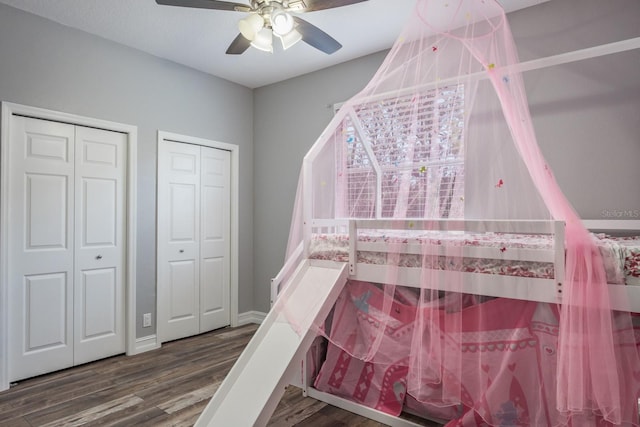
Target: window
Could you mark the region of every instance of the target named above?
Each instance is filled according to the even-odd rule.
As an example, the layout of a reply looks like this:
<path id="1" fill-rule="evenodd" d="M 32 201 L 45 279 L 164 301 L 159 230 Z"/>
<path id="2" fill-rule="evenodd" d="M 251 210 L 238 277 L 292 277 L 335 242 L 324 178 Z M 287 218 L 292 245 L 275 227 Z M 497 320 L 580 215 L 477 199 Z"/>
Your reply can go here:
<path id="1" fill-rule="evenodd" d="M 366 102 L 355 106 L 343 121 L 338 136 L 344 143 L 337 144 L 338 183 L 342 190 L 337 193 L 342 198 L 339 202 L 345 217 L 362 218 L 459 218 L 463 216 L 464 202 L 464 86 L 459 84 L 394 98 Z"/>

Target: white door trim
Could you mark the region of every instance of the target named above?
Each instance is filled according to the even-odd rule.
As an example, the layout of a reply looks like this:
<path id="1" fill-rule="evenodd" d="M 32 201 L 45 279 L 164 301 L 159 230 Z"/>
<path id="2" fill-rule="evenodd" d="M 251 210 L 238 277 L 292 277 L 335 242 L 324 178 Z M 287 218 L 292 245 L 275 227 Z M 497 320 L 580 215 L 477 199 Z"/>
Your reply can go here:
<path id="1" fill-rule="evenodd" d="M 157 152 L 159 152 L 160 143 L 164 140 L 173 142 L 186 143 L 214 148 L 229 151 L 231 154 L 231 187 L 230 196 L 231 200 L 230 225 L 231 229 L 230 238 L 230 322 L 232 327 L 238 326 L 238 284 L 239 250 L 239 227 L 238 223 L 239 217 L 239 146 L 235 145 L 206 139 L 178 134 L 159 130 L 157 137 Z M 156 314 L 160 308 L 158 299 L 156 302 Z M 157 322 L 157 329 L 161 328 L 160 322 Z M 156 265 L 156 274 L 158 274 L 159 265 Z M 158 330 L 157 336 L 162 336 Z M 157 314 L 156 318 L 160 318 Z"/>
<path id="2" fill-rule="evenodd" d="M 0 121 L 0 391 L 9 389 L 8 360 L 8 326 L 8 232 L 10 225 L 8 221 L 8 197 L 9 193 L 8 180 L 8 146 L 10 139 L 11 115 L 18 115 L 119 132 L 127 135 L 127 169 L 126 254 L 127 267 L 125 272 L 126 290 L 126 351 L 128 355 L 135 354 L 136 350 L 136 227 L 137 209 L 137 127 L 135 126 L 45 109 L 6 102 L 2 102 Z"/>

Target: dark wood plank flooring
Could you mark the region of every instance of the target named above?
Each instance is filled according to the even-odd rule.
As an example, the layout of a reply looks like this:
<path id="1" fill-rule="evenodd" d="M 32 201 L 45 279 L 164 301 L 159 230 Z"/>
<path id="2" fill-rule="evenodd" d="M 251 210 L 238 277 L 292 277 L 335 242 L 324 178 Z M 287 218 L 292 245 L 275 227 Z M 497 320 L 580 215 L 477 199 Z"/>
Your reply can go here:
<path id="1" fill-rule="evenodd" d="M 19 382 L 0 394 L 0 427 L 89 426 L 192 426 L 227 373 L 257 328 L 256 324 L 236 328 L 228 328 L 164 344 L 160 349 L 130 357 L 118 356 Z M 326 426 L 373 427 L 381 424 L 313 399 L 303 397 L 299 388 L 289 387 L 270 421 L 269 426 Z"/>

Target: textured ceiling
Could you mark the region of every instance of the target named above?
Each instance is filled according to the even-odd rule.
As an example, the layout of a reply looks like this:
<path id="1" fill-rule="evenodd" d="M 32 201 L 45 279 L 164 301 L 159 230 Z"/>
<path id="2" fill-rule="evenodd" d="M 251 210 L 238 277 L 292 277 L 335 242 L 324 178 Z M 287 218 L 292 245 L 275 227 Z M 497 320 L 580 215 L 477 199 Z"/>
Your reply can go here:
<path id="1" fill-rule="evenodd" d="M 386 49 L 390 48 L 412 11 L 415 0 L 373 0 L 333 9 L 302 14 L 303 18 L 328 33 L 342 44 L 343 48 L 330 56 L 304 43 L 299 43 L 284 52 L 276 46 L 272 54 L 251 48 L 241 55 L 226 55 L 225 50 L 238 33 L 237 23 L 246 13 L 227 11 L 197 9 L 157 5 L 155 0 L 0 0 L 0 2 L 96 35 L 252 88 L 260 87 Z M 510 11 L 545 2 L 549 0 L 500 0 L 506 10 Z M 236 0 L 242 4 L 249 1 Z"/>

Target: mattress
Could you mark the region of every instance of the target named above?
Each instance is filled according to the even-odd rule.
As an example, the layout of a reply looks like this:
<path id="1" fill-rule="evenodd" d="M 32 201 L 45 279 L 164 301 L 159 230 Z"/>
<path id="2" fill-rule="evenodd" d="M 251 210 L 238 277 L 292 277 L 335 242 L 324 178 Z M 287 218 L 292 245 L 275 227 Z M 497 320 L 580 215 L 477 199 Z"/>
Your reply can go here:
<path id="1" fill-rule="evenodd" d="M 629 285 L 640 285 L 640 236 L 619 237 L 615 237 L 604 234 L 594 234 L 597 244 L 605 260 L 605 267 L 607 267 L 607 278 L 612 273 L 608 270 L 614 270 L 621 276 L 620 281 L 615 283 L 625 283 Z"/>
<path id="2" fill-rule="evenodd" d="M 455 253 L 457 248 L 477 247 L 482 248 L 493 248 L 501 253 L 514 249 L 549 250 L 553 248 L 553 237 L 549 235 L 527 234 L 450 232 L 404 230 L 368 230 L 358 232 L 358 241 L 364 243 L 383 243 L 389 245 L 396 243 L 426 245 L 451 248 L 451 253 Z M 527 261 L 486 257 L 487 258 L 446 256 L 442 255 L 424 256 L 418 253 L 403 253 L 395 262 L 402 267 L 416 267 L 488 274 L 551 279 L 555 276 L 552 262 Z M 640 236 L 626 237 L 615 237 L 604 234 L 591 234 L 601 253 L 605 266 L 608 283 L 617 284 L 640 285 Z M 309 250 L 309 258 L 347 262 L 349 258 L 349 234 L 312 234 Z M 357 250 L 357 263 L 384 265 L 388 263 L 388 253 L 383 251 L 369 251 Z"/>

